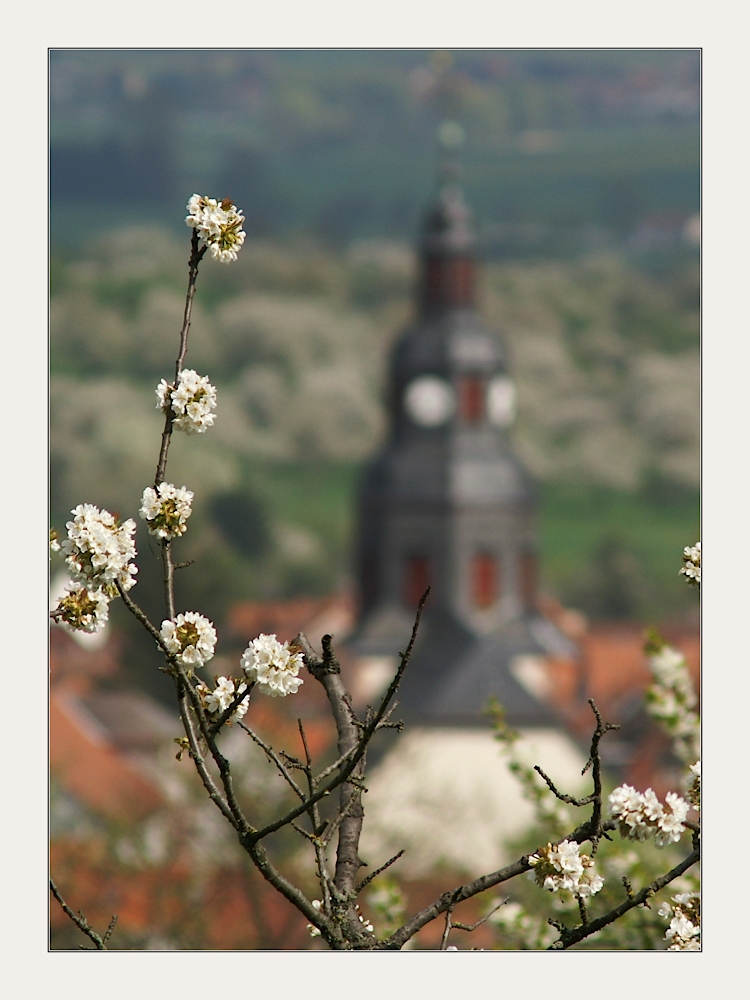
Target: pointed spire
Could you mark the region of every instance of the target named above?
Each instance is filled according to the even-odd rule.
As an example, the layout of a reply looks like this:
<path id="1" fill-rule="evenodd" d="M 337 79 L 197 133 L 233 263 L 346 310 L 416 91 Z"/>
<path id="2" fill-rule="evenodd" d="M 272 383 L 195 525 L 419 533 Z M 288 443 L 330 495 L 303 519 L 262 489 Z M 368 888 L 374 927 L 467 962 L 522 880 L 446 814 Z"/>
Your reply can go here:
<path id="1" fill-rule="evenodd" d="M 458 308 L 470 308 L 474 303 L 475 258 L 476 238 L 472 222 L 472 214 L 465 202 L 459 181 L 461 170 L 458 152 L 464 140 L 463 128 L 456 122 L 444 121 L 438 129 L 439 157 L 439 187 L 436 201 L 426 216 L 421 245 L 422 269 L 422 306 L 425 312 L 443 311 Z"/>

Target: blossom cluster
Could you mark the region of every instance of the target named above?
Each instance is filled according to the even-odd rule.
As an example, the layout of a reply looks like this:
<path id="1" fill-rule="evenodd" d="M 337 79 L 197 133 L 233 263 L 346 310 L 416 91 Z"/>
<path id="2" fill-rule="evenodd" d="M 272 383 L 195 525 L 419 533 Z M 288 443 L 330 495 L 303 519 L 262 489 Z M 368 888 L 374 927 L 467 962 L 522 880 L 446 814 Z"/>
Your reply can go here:
<path id="1" fill-rule="evenodd" d="M 673 906 L 664 901 L 659 908 L 657 913 L 664 918 L 672 918 L 669 927 L 666 932 L 665 939 L 671 942 L 668 951 L 700 951 L 700 896 L 695 893 L 681 893 L 672 897 Z"/>
<path id="2" fill-rule="evenodd" d="M 574 841 L 565 840 L 557 844 L 549 844 L 529 857 L 529 863 L 532 867 L 529 877 L 541 887 L 553 892 L 568 890 L 580 898 L 586 898 L 598 892 L 603 887 L 603 880 L 601 876 L 589 872 L 595 863 L 588 855 L 580 854 L 579 844 Z"/>
<path id="3" fill-rule="evenodd" d="M 210 621 L 196 612 L 185 612 L 177 615 L 176 619 L 163 621 L 160 634 L 168 651 L 176 656 L 179 662 L 189 670 L 203 665 L 213 657 L 217 636 L 215 629 Z"/>
<path id="4" fill-rule="evenodd" d="M 693 710 L 697 704 L 697 698 L 687 663 L 683 654 L 653 637 L 651 641 L 651 654 L 647 660 L 653 677 L 653 683 L 646 692 L 646 709 L 663 727 L 673 740 L 675 752 L 686 762 L 697 758 L 700 753 L 700 722 L 697 713 Z"/>
<path id="5" fill-rule="evenodd" d="M 621 836 L 631 839 L 642 841 L 653 837 L 658 848 L 679 841 L 685 829 L 685 822 L 689 809 L 689 803 L 673 792 L 668 792 L 663 805 L 650 787 L 643 794 L 627 784 L 615 789 L 609 797 L 609 804 L 613 817 L 617 820 Z"/>
<path id="6" fill-rule="evenodd" d="M 237 684 L 234 679 L 221 676 L 215 678 L 216 686 L 213 691 L 205 684 L 201 682 L 196 686 L 196 690 L 206 710 L 209 714 L 218 716 L 229 708 L 235 697 L 249 690 L 244 681 Z M 248 708 L 248 699 L 246 698 L 239 702 L 231 716 L 231 720 L 243 718 Z"/>
<path id="7" fill-rule="evenodd" d="M 81 504 L 72 510 L 75 520 L 67 522 L 68 537 L 60 544 L 72 579 L 85 584 L 92 590 L 102 590 L 109 599 L 117 596 L 116 583 L 126 592 L 134 585 L 137 568 L 131 561 L 137 553 L 132 536 L 135 531 L 135 522 L 130 519 L 120 524 L 111 513 L 90 504 Z"/>
<path id="8" fill-rule="evenodd" d="M 187 206 L 189 214 L 186 218 L 186 224 L 197 232 L 201 245 L 207 246 L 213 257 L 224 264 L 237 259 L 237 253 L 244 242 L 246 233 L 241 228 L 245 219 L 229 198 L 220 201 L 195 194 L 190 199 Z"/>
<path id="9" fill-rule="evenodd" d="M 107 624 L 109 599 L 101 589 L 93 589 L 83 583 L 71 583 L 66 586 L 66 593 L 59 601 L 52 615 L 55 621 L 70 631 L 82 631 L 88 633 L 98 632 Z"/>
<path id="10" fill-rule="evenodd" d="M 189 434 L 202 433 L 215 422 L 215 415 L 212 411 L 216 408 L 216 388 L 210 384 L 207 376 L 199 376 L 195 370 L 185 369 L 180 372 L 175 386 L 162 379 L 156 390 L 157 400 L 157 408 L 166 413 L 170 408 L 175 415 L 172 426 Z"/>
<path id="11" fill-rule="evenodd" d="M 680 574 L 685 576 L 687 583 L 692 586 L 700 587 L 701 579 L 701 544 L 699 540 L 694 546 L 686 546 L 683 551 L 683 557 L 684 566 L 680 569 Z"/>
<path id="12" fill-rule="evenodd" d="M 303 681 L 298 675 L 299 670 L 303 664 L 303 654 L 292 650 L 287 642 L 280 643 L 275 635 L 262 634 L 252 640 L 242 655 L 241 662 L 242 669 L 249 680 L 255 682 L 260 692 L 271 697 L 283 697 L 297 692 Z"/>
<path id="13" fill-rule="evenodd" d="M 150 487 L 144 490 L 140 512 L 140 516 L 147 521 L 149 533 L 164 539 L 172 539 L 183 535 L 187 529 L 186 521 L 192 512 L 191 506 L 194 494 L 184 487 L 178 488 L 171 484 L 162 481 L 155 489 Z"/>

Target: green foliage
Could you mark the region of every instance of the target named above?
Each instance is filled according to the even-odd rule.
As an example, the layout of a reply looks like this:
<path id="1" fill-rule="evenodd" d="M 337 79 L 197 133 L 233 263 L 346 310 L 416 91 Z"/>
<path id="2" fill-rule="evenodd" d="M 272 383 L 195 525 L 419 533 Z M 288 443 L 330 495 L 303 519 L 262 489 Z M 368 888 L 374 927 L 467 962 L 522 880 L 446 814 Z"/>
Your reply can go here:
<path id="1" fill-rule="evenodd" d="M 675 569 L 686 539 L 699 535 L 699 499 L 697 491 L 676 487 L 661 492 L 649 487 L 634 494 L 602 487 L 548 483 L 541 490 L 541 527 L 542 577 L 544 584 L 561 598 L 596 618 L 634 618 L 653 621 L 698 607 L 698 597 L 688 589 Z"/>
<path id="2" fill-rule="evenodd" d="M 218 420 L 209 437 L 173 441 L 170 476 L 196 493 L 195 512 L 187 538 L 180 543 L 185 558 L 199 559 L 200 571 L 182 573 L 177 588 L 185 607 L 204 607 L 220 624 L 232 600 L 330 592 L 349 574 L 354 502 L 361 465 L 376 446 L 385 423 L 380 393 L 389 345 L 409 314 L 415 259 L 406 245 L 383 241 L 357 243 L 341 254 L 313 243 L 248 241 L 234 266 L 204 265 L 187 364 L 209 374 L 219 390 Z M 674 444 L 663 429 L 696 421 L 690 409 L 697 372 L 690 346 L 696 316 L 691 269 L 660 280 L 643 277 L 618 258 L 596 261 L 494 264 L 485 271 L 483 311 L 506 335 L 521 405 L 514 443 L 540 482 L 543 586 L 593 615 L 627 614 L 656 619 L 695 605 L 673 569 L 675 555 L 698 530 L 697 492 L 679 478 L 697 468 L 697 439 Z M 113 232 L 83 257 L 53 256 L 51 324 L 52 522 L 60 531 L 80 498 L 132 517 L 154 472 L 151 444 L 161 427 L 153 393 L 159 378 L 172 376 L 175 336 L 181 323 L 186 234 L 179 240 L 154 227 Z M 626 294 L 642 311 L 671 315 L 687 348 L 676 354 L 661 351 L 658 333 L 616 331 L 617 305 Z M 226 497 L 249 509 L 230 526 Z M 618 480 L 631 461 L 627 490 Z M 617 551 L 608 555 L 601 548 L 608 538 Z M 153 594 L 161 593 L 156 567 Z M 146 570 L 138 589 L 148 590 Z"/>

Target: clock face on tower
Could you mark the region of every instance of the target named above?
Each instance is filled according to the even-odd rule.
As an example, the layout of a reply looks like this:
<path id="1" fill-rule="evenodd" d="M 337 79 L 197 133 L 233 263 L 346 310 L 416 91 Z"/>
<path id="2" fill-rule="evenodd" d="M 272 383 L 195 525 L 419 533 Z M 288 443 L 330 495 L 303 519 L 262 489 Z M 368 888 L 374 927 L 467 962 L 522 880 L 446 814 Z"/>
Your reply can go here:
<path id="1" fill-rule="evenodd" d="M 445 379 L 432 375 L 415 377 L 407 386 L 404 395 L 404 406 L 407 414 L 414 423 L 421 427 L 434 428 L 441 426 L 448 422 L 455 412 L 456 402 L 454 389 Z"/>
<path id="2" fill-rule="evenodd" d="M 513 423 L 516 413 L 516 389 L 513 381 L 506 376 L 497 376 L 490 381 L 487 390 L 487 414 L 490 422 L 499 427 L 508 427 Z"/>

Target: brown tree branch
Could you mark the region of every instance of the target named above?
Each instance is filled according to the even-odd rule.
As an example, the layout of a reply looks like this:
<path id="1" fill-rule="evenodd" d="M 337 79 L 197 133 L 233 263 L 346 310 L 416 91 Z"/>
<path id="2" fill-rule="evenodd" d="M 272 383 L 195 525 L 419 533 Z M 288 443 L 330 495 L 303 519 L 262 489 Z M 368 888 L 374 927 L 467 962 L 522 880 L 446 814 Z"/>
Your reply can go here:
<path id="1" fill-rule="evenodd" d="M 187 344 L 190 327 L 199 264 L 207 250 L 207 246 L 200 248 L 197 230 L 193 228 L 191 240 L 191 253 L 189 261 L 189 276 L 182 328 L 180 334 L 180 346 L 175 368 L 175 387 L 179 378 L 187 351 Z M 168 451 L 171 439 L 174 417 L 170 398 L 165 417 L 165 423 L 154 482 L 154 488 L 158 487 L 165 477 Z"/>
<path id="2" fill-rule="evenodd" d="M 548 950 L 563 950 L 591 935 L 618 919 L 631 909 L 644 903 L 655 893 L 681 875 L 700 859 L 700 850 L 696 847 L 687 858 L 669 872 L 654 881 L 635 894 L 628 893 L 628 897 L 625 901 L 602 916 L 588 922 L 583 922 L 576 927 L 568 929 L 557 924 L 561 937 L 551 945 Z"/>
<path id="3" fill-rule="evenodd" d="M 298 806 L 292 809 L 283 816 L 252 834 L 252 839 L 257 841 L 280 829 L 307 810 L 310 805 L 320 801 L 348 779 L 366 750 L 368 744 L 386 712 L 410 659 L 416 637 L 423 608 L 429 592 L 429 587 L 420 601 L 410 640 L 405 652 L 400 654 L 401 660 L 396 674 L 378 709 L 373 715 L 371 720 L 363 729 L 358 743 L 348 761 L 331 781 L 319 786 L 314 793 Z M 314 671 L 319 668 L 323 661 L 317 656 L 304 635 L 300 633 L 292 643 L 302 649 L 305 661 L 311 674 L 315 676 Z"/>
<path id="4" fill-rule="evenodd" d="M 103 938 L 91 928 L 82 911 L 76 914 L 64 900 L 52 878 L 50 878 L 50 888 L 55 898 L 71 921 L 92 941 L 97 950 L 108 950 L 107 945 L 118 919 L 117 915 L 113 915 Z"/>
<path id="5" fill-rule="evenodd" d="M 300 799 L 305 800 L 305 794 L 290 775 L 287 769 L 274 750 L 267 744 L 251 729 L 241 721 L 238 721 L 238 726 L 245 731 L 258 746 L 263 750 L 266 755 L 276 766 L 280 774 L 284 778 Z"/>

